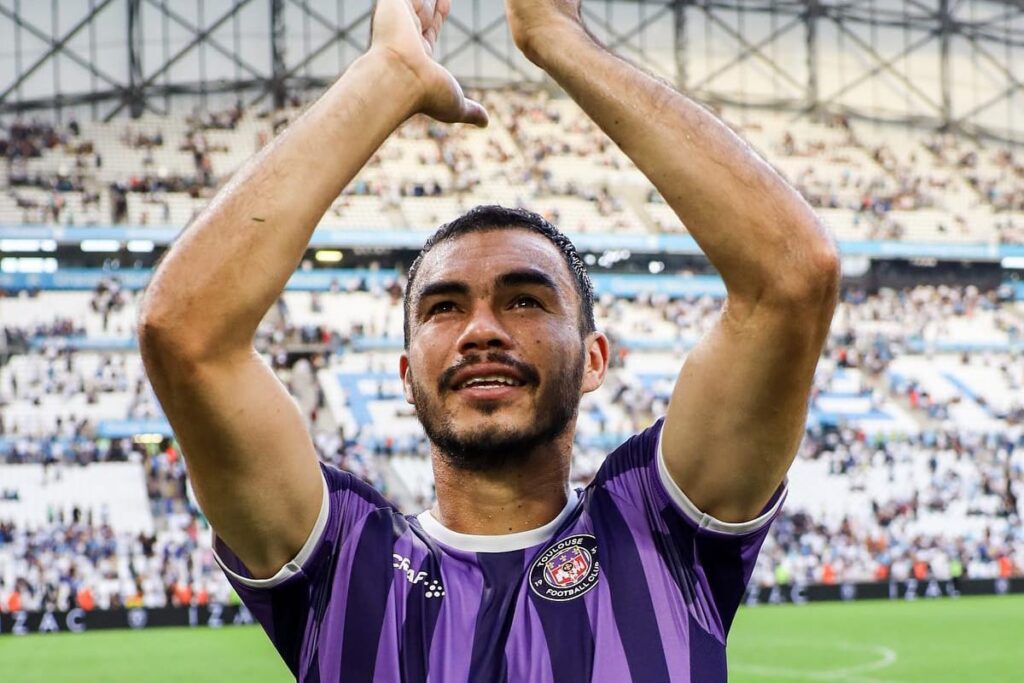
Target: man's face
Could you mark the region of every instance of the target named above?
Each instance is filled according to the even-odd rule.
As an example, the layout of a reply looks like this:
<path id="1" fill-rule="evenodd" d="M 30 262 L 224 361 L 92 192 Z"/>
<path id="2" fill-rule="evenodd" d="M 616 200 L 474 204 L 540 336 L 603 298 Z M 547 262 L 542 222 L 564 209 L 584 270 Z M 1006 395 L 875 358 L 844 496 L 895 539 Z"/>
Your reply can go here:
<path id="1" fill-rule="evenodd" d="M 607 340 L 596 332 L 581 340 L 579 329 L 579 300 L 573 278 L 559 249 L 543 236 L 523 229 L 505 229 L 471 233 L 438 244 L 423 258 L 410 300 L 410 344 L 400 362 L 406 398 L 414 406 L 428 436 L 454 466 L 466 469 L 495 469 L 525 458 L 537 446 L 549 442 L 573 427 L 581 394 L 596 389 L 603 380 L 607 359 Z"/>

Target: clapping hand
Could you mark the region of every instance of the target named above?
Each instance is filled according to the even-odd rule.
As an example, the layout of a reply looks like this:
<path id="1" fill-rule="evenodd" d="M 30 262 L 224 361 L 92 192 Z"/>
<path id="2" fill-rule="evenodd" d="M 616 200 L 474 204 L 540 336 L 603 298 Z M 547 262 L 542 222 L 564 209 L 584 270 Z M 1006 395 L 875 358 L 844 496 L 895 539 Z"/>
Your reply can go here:
<path id="1" fill-rule="evenodd" d="M 488 115 L 481 104 L 466 97 L 454 76 L 434 59 L 434 52 L 439 34 L 451 8 L 451 0 L 378 0 L 373 19 L 371 51 L 379 51 L 390 59 L 394 59 L 410 70 L 420 90 L 419 111 L 439 121 L 447 123 L 467 123 L 483 127 L 487 125 Z"/>

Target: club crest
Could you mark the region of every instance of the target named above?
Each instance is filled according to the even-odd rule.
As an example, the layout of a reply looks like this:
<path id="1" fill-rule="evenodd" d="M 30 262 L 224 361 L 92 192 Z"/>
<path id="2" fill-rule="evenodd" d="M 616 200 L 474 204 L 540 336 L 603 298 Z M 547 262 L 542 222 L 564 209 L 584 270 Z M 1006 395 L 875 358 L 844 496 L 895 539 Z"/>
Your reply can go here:
<path id="1" fill-rule="evenodd" d="M 567 601 L 583 595 L 596 585 L 599 577 L 599 566 L 597 556 L 597 546 L 595 536 L 583 534 L 568 537 L 560 540 L 543 552 L 534 564 L 530 573 L 530 587 L 538 596 L 555 601 Z"/>

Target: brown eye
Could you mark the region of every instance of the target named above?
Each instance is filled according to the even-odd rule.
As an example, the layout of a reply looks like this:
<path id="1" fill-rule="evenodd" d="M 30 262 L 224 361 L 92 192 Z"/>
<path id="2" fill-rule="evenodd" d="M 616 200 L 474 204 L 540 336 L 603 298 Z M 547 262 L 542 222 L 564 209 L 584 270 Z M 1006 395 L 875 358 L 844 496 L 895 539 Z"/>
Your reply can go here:
<path id="1" fill-rule="evenodd" d="M 455 309 L 455 304 L 451 301 L 441 301 L 434 304 L 428 311 L 428 315 L 432 315 L 454 311 Z"/>
<path id="2" fill-rule="evenodd" d="M 540 304 L 538 300 L 531 296 L 526 295 L 522 295 L 513 299 L 513 308 L 525 308 L 540 307 Z"/>

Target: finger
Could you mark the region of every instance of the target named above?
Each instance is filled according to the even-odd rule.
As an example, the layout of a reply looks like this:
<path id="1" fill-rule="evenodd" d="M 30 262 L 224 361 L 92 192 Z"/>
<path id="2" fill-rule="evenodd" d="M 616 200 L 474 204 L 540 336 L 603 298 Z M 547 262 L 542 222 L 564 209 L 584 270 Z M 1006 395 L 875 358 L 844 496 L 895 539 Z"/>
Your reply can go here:
<path id="1" fill-rule="evenodd" d="M 489 116 L 483 105 L 476 101 L 465 97 L 462 108 L 461 122 L 473 125 L 482 128 L 487 127 L 489 120 Z"/>
<path id="2" fill-rule="evenodd" d="M 433 18 L 430 27 L 433 33 L 433 41 L 437 41 L 436 40 L 439 35 L 444 21 L 444 17 L 439 13 L 441 12 L 436 12 Z"/>
<path id="3" fill-rule="evenodd" d="M 443 20 L 447 18 L 451 10 L 451 0 L 437 0 L 437 7 L 436 12 L 441 16 Z"/>
<path id="4" fill-rule="evenodd" d="M 433 23 L 435 12 L 435 0 L 422 0 L 422 1 L 417 11 L 421 26 L 425 28 L 433 25 Z"/>

